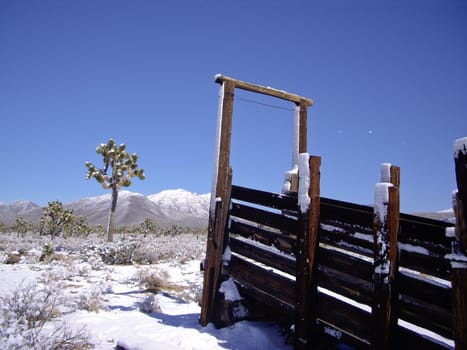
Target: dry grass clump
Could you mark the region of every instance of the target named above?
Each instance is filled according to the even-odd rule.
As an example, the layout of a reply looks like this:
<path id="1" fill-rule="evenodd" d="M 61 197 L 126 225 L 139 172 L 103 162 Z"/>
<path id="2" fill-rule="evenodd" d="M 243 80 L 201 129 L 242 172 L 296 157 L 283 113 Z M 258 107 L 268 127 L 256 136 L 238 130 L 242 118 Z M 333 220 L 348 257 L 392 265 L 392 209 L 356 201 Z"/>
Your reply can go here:
<path id="1" fill-rule="evenodd" d="M 64 350 L 91 349 L 92 345 L 89 341 L 89 336 L 83 327 L 75 332 L 70 330 L 65 322 L 55 319 L 61 315 L 60 309 L 62 298 L 60 294 L 60 289 L 54 284 L 39 286 L 33 284 L 25 286 L 20 285 L 11 295 L 0 296 L 0 346 L 2 349 L 19 350 L 34 350 L 39 349 Z M 46 327 L 46 324 L 53 325 L 54 328 Z"/>
<path id="2" fill-rule="evenodd" d="M 138 303 L 138 307 L 141 313 L 142 312 L 147 314 L 154 313 L 158 313 L 162 312 L 161 308 L 158 301 L 155 298 L 153 294 L 146 296 L 144 300 Z"/>
<path id="3" fill-rule="evenodd" d="M 164 270 L 146 269 L 142 269 L 137 272 L 135 279 L 139 285 L 143 287 L 145 292 L 157 293 L 162 292 L 179 292 L 183 291 L 186 287 L 179 286 L 169 281 L 169 276 L 168 272 Z"/>

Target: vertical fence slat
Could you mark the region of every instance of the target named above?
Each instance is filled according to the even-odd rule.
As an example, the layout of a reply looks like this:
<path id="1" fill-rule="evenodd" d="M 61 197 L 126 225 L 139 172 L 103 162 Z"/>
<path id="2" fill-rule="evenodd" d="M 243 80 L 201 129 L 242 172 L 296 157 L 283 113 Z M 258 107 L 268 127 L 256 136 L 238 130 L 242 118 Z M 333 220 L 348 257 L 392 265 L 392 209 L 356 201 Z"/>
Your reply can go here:
<path id="1" fill-rule="evenodd" d="M 217 175 L 215 187 L 215 192 L 210 195 L 216 197 L 211 200 L 211 205 L 209 217 L 208 237 L 207 241 L 205 270 L 203 286 L 203 293 L 201 305 L 200 324 L 204 326 L 213 321 L 213 315 L 216 295 L 219 285 L 222 255 L 225 247 L 225 228 L 228 215 L 231 188 L 232 172 L 230 165 L 230 154 L 232 123 L 234 88 L 234 84 L 230 81 L 225 81 L 223 86 L 222 107 L 219 124 L 218 146 Z"/>
<path id="2" fill-rule="evenodd" d="M 301 214 L 300 220 L 302 229 L 298 237 L 299 240 L 297 256 L 296 293 L 296 305 L 294 343 L 294 349 L 299 350 L 313 348 L 316 331 L 317 284 L 317 258 L 316 258 L 318 243 L 320 200 L 320 171 L 321 157 L 313 156 L 309 158 L 309 184 L 308 195 L 310 199 L 310 205 L 306 212 Z"/>
<path id="3" fill-rule="evenodd" d="M 381 183 L 376 184 L 375 191 L 374 236 L 374 264 L 375 268 L 373 281 L 374 287 L 372 311 L 373 325 L 374 326 L 372 344 L 372 349 L 387 349 L 391 346 L 390 342 L 397 322 L 397 316 L 395 316 L 397 297 L 395 278 L 397 269 L 397 237 L 399 225 L 399 199 L 400 171 L 399 167 L 392 166 L 383 163 Z"/>
<path id="4" fill-rule="evenodd" d="M 457 350 L 461 349 L 463 350 L 467 349 L 467 264 L 466 260 L 467 236 L 467 138 L 463 138 L 455 141 L 454 152 L 455 167 L 457 186 L 457 192 L 454 205 L 456 217 L 456 238 L 454 255 L 461 261 L 452 261 L 452 280 L 453 310 L 453 328 L 455 340 L 455 346 Z"/>

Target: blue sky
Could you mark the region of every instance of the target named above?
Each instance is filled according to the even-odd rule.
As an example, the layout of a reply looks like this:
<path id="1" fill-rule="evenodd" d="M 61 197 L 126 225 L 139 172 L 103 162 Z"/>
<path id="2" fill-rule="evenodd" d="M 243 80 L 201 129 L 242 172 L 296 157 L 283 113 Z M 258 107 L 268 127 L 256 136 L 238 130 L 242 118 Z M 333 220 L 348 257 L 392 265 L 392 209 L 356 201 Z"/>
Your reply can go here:
<path id="1" fill-rule="evenodd" d="M 137 154 L 147 177 L 146 181 L 134 180 L 130 190 L 148 195 L 165 189 L 184 188 L 197 193 L 209 193 L 211 184 L 219 86 L 213 82 L 217 73 L 313 98 L 315 105 L 309 109 L 308 151 L 322 157 L 321 196 L 366 204 L 372 203 L 375 183 L 379 180 L 380 163 L 390 162 L 401 167 L 401 210 L 406 211 L 431 211 L 449 207 L 455 183 L 452 149 L 454 140 L 467 134 L 467 2 L 458 0 L 390 1 L 226 1 L 222 0 L 158 1 L 81 0 L 77 1 L 2 0 L 0 4 L 0 147 L 4 150 L 0 174 L 0 202 L 28 199 L 42 205 L 57 198 L 65 203 L 84 197 L 106 193 L 96 181 L 85 181 L 85 160 L 102 164 L 94 148 L 111 137 Z M 277 192 L 281 190 L 284 172 L 291 167 L 293 105 L 239 91 L 235 102 L 232 153 L 234 183 Z M 246 102 L 247 98 L 279 106 L 283 109 Z"/>

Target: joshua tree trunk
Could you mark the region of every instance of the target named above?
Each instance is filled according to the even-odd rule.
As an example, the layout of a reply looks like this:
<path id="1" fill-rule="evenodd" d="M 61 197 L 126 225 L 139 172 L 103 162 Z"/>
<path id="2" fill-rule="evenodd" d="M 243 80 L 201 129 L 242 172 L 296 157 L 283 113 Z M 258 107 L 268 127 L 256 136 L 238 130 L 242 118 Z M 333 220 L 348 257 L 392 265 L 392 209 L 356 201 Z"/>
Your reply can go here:
<path id="1" fill-rule="evenodd" d="M 112 196 L 111 205 L 108 222 L 107 230 L 108 242 L 112 242 L 113 240 L 113 236 L 115 229 L 114 218 L 117 204 L 118 194 L 118 190 L 115 185 L 113 188 L 112 186 Z"/>

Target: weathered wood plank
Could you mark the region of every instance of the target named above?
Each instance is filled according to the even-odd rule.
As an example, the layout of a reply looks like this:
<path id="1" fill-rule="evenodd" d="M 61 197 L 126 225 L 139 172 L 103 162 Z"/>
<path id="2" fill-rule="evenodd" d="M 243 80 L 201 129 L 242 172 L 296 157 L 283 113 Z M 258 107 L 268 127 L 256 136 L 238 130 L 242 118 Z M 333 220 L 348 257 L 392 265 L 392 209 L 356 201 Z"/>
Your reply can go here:
<path id="1" fill-rule="evenodd" d="M 342 271 L 342 272 L 352 276 L 354 276 L 367 281 L 372 281 L 373 273 L 373 267 L 372 263 L 344 253 L 327 248 L 321 245 L 319 249 L 318 256 L 318 263 L 325 266 Z"/>
<path id="2" fill-rule="evenodd" d="M 372 349 L 390 349 L 393 345 L 390 343 L 395 340 L 394 335 L 397 322 L 397 317 L 396 313 L 398 300 L 397 295 L 397 285 L 395 278 L 397 275 L 398 264 L 397 257 L 397 240 L 399 225 L 400 204 L 399 199 L 400 173 L 399 167 L 390 165 L 388 170 L 388 164 L 383 164 L 381 183 L 376 184 L 375 191 L 374 236 L 374 271 L 373 284 L 374 290 L 372 306 L 373 331 L 372 344 Z"/>
<path id="3" fill-rule="evenodd" d="M 327 220 L 338 221 L 357 227 L 372 229 L 373 221 L 373 208 L 368 206 L 361 205 L 327 198 L 321 198 L 320 221 L 325 223 Z"/>
<path id="4" fill-rule="evenodd" d="M 370 345 L 368 340 L 361 339 L 357 337 L 353 334 L 340 329 L 334 325 L 330 325 L 322 320 L 317 320 L 318 327 L 320 327 L 322 336 L 320 337 L 327 337 L 328 339 L 332 338 L 336 340 L 332 341 L 325 341 L 322 348 L 325 349 L 333 349 L 344 348 L 346 349 L 350 346 L 351 349 L 360 350 L 366 350 L 370 349 Z M 346 345 L 344 347 L 338 346 L 342 344 Z"/>
<path id="5" fill-rule="evenodd" d="M 300 154 L 301 160 L 305 157 L 307 161 L 305 166 L 303 161 L 299 162 L 299 186 L 307 185 L 309 187 L 304 189 L 299 187 L 299 191 L 306 192 L 310 200 L 308 208 L 301 208 L 299 219 L 302 227 L 297 237 L 298 241 L 298 245 L 296 263 L 296 311 L 295 322 L 294 345 L 294 350 L 308 349 L 311 345 L 312 339 L 316 337 L 317 332 L 316 325 L 317 281 L 318 265 L 317 260 L 317 253 L 319 242 L 320 192 L 320 171 L 321 157 L 310 156 L 306 153 Z"/>
<path id="6" fill-rule="evenodd" d="M 245 299 L 245 305 L 249 310 L 249 314 L 248 318 L 253 320 L 273 316 L 275 321 L 282 320 L 286 320 L 293 324 L 295 312 L 295 306 L 285 302 L 279 298 L 277 298 L 275 294 L 268 293 L 254 286 L 244 284 L 237 282 L 237 287 L 241 296 Z"/>
<path id="7" fill-rule="evenodd" d="M 453 339 L 452 318 L 452 314 L 449 309 L 442 308 L 432 304 L 426 303 L 416 298 L 414 298 L 401 294 L 399 302 L 399 317 L 404 320 L 418 326 L 432 331 L 449 339 Z"/>
<path id="8" fill-rule="evenodd" d="M 327 289 L 363 304 L 370 305 L 372 301 L 373 285 L 371 282 L 361 279 L 352 275 L 347 274 L 337 269 L 330 268 L 319 264 L 319 272 L 318 276 L 319 286 Z"/>
<path id="9" fill-rule="evenodd" d="M 238 186 L 233 184 L 232 189 L 232 199 L 251 203 L 267 207 L 280 210 L 286 210 L 297 211 L 297 198 L 283 194 L 279 194 Z"/>
<path id="10" fill-rule="evenodd" d="M 273 295 L 284 303 L 294 305 L 295 301 L 295 281 L 275 273 L 271 270 L 267 270 L 242 258 L 232 254 L 231 267 L 231 276 L 237 281 L 242 284 L 253 286 L 267 294 Z"/>
<path id="11" fill-rule="evenodd" d="M 265 249 L 258 246 L 236 238 L 231 236 L 230 239 L 230 247 L 232 252 L 237 253 L 251 259 L 255 260 L 273 268 L 277 269 L 281 271 L 285 272 L 294 276 L 296 272 L 296 262 L 294 257 L 287 256 L 275 253 L 269 249 Z"/>
<path id="12" fill-rule="evenodd" d="M 201 306 L 200 324 L 204 326 L 213 320 L 216 293 L 218 289 L 221 270 L 221 260 L 225 245 L 225 229 L 227 221 L 229 207 L 232 175 L 232 171 L 230 167 L 230 155 L 233 107 L 234 87 L 233 83 L 229 82 L 225 82 L 221 88 L 221 116 L 219 122 L 218 136 L 219 142 L 217 151 L 218 155 L 215 183 L 215 194 L 210 194 L 220 199 L 210 203 L 215 208 L 210 207 L 208 234 L 206 253 L 205 273 L 203 284 L 203 292 Z"/>
<path id="13" fill-rule="evenodd" d="M 454 155 L 457 190 L 455 197 L 454 205 L 456 217 L 455 236 L 455 246 L 454 253 L 465 260 L 467 257 L 467 137 L 455 141 L 454 148 Z M 452 276 L 453 300 L 453 324 L 455 339 L 456 349 L 467 349 L 467 262 L 462 263 L 453 263 Z"/>
<path id="14" fill-rule="evenodd" d="M 397 348 L 400 349 L 414 349 L 433 350 L 437 350 L 452 349 L 450 346 L 434 339 L 429 338 L 423 334 L 417 333 L 409 329 L 405 328 L 401 326 L 398 326 L 396 331 L 397 343 L 399 344 Z"/>
<path id="15" fill-rule="evenodd" d="M 324 293 L 318 293 L 317 314 L 318 319 L 343 330 L 348 333 L 369 343 L 371 336 L 372 323 L 371 320 L 371 314 L 360 309 L 328 295 Z"/>
<path id="16" fill-rule="evenodd" d="M 438 277 L 442 279 L 449 280 L 451 279 L 451 266 L 449 261 L 442 256 L 438 256 L 421 253 L 414 252 L 410 252 L 403 250 L 399 250 L 400 266 L 417 271 L 421 273 Z"/>
<path id="17" fill-rule="evenodd" d="M 362 231 L 351 226 L 350 227 L 334 222 L 325 222 L 321 221 L 320 228 L 320 242 L 321 242 L 360 254 L 373 258 L 373 235 L 367 234 L 367 232 L 360 232 Z"/>
<path id="18" fill-rule="evenodd" d="M 233 202 L 231 208 L 230 215 L 237 217 L 253 222 L 273 228 L 277 229 L 284 233 L 295 235 L 299 232 L 300 228 L 297 220 L 280 214 L 267 211 L 257 208 L 252 207 L 239 203 Z"/>
<path id="19" fill-rule="evenodd" d="M 453 224 L 436 220 L 400 213 L 400 219 L 399 242 L 421 246 L 432 251 L 447 254 L 450 250 L 451 246 L 450 239 L 446 237 L 445 232 L 447 227 L 452 227 Z"/>
<path id="20" fill-rule="evenodd" d="M 281 251 L 291 255 L 294 255 L 296 252 L 297 241 L 295 237 L 285 235 L 281 233 L 273 232 L 260 228 L 256 226 L 250 225 L 243 222 L 239 222 L 237 219 L 232 217 L 231 220 L 230 233 L 239 235 L 246 238 L 251 239 L 270 246 L 274 246 Z"/>
<path id="21" fill-rule="evenodd" d="M 399 293 L 407 295 L 411 297 L 415 297 L 427 303 L 433 304 L 446 309 L 450 312 L 452 307 L 452 292 L 450 286 L 431 281 L 427 277 L 419 276 L 412 276 L 406 273 L 399 272 L 398 278 L 399 284 Z"/>
<path id="22" fill-rule="evenodd" d="M 250 83 L 242 81 L 223 75 L 216 75 L 215 82 L 219 83 L 223 83 L 228 81 L 232 83 L 237 88 L 244 90 L 262 94 L 271 96 L 293 102 L 298 103 L 303 103 L 307 106 L 312 106 L 313 102 L 312 100 L 298 95 L 289 93 L 285 91 L 263 86 Z"/>

